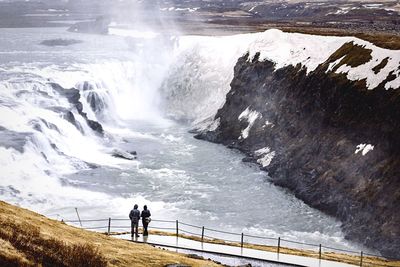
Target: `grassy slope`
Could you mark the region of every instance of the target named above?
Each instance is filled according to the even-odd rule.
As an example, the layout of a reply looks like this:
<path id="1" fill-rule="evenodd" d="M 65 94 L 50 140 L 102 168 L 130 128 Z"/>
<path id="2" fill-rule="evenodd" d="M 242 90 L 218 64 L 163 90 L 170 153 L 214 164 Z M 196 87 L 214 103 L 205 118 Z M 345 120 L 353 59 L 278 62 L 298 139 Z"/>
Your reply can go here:
<path id="1" fill-rule="evenodd" d="M 193 266 L 217 266 L 214 262 L 197 260 L 189 258 L 184 255 L 155 248 L 148 245 L 143 245 L 130 242 L 109 237 L 103 234 L 82 230 L 45 217 L 36 213 L 0 201 L 0 224 L 13 222 L 17 223 L 24 223 L 40 228 L 40 235 L 45 238 L 53 238 L 71 244 L 79 244 L 86 243 L 93 244 L 106 259 L 109 266 L 164 266 L 168 264 L 177 263 Z M 0 238 L 0 259 L 5 256 L 9 259 L 14 259 L 20 262 L 32 263 L 26 255 L 22 252 L 13 247 L 11 243 Z"/>

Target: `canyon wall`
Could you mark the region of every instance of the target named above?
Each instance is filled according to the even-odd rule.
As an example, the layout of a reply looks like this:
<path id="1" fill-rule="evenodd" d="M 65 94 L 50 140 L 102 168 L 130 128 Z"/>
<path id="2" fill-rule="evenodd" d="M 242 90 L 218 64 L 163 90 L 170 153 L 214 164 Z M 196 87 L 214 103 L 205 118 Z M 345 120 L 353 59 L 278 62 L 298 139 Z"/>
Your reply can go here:
<path id="1" fill-rule="evenodd" d="M 324 61 L 313 68 L 307 67 L 303 64 L 287 64 L 274 59 L 270 52 L 263 53 L 261 49 L 251 51 L 239 59 L 234 70 L 234 77 L 224 105 L 218 110 L 213 122 L 208 129 L 199 130 L 196 137 L 238 149 L 246 154 L 245 160 L 259 164 L 270 176 L 273 183 L 289 189 L 298 197 L 310 205 L 340 219 L 348 239 L 358 241 L 381 252 L 385 256 L 400 257 L 400 168 L 400 94 L 398 82 L 400 67 L 398 59 L 398 51 L 386 51 L 389 56 L 383 55 L 385 51 L 352 41 L 346 41 Z M 305 59 L 313 60 L 313 55 Z"/>

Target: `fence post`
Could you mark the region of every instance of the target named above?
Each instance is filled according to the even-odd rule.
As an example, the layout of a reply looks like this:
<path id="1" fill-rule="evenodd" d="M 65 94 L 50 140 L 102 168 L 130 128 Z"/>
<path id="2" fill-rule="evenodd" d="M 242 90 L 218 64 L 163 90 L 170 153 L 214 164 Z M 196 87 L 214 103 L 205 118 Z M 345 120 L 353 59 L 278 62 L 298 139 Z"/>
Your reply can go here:
<path id="1" fill-rule="evenodd" d="M 245 234 L 241 233 L 241 248 L 243 248 L 244 240 L 244 235 Z"/>
<path id="2" fill-rule="evenodd" d="M 203 225 L 202 229 L 201 240 L 201 242 L 203 242 L 204 236 L 204 231 L 205 229 Z"/>
<path id="3" fill-rule="evenodd" d="M 322 257 L 322 246 L 323 245 L 319 244 L 319 258 L 321 261 Z"/>
<path id="4" fill-rule="evenodd" d="M 179 233 L 179 228 L 178 224 L 179 224 L 178 220 L 176 220 L 176 237 L 178 237 Z"/>
<path id="5" fill-rule="evenodd" d="M 108 235 L 110 235 L 111 227 L 111 218 L 109 218 L 108 225 Z"/>
<path id="6" fill-rule="evenodd" d="M 363 251 L 361 251 L 360 264 L 361 267 L 363 264 Z"/>
<path id="7" fill-rule="evenodd" d="M 82 229 L 82 223 L 79 215 L 78 208 L 75 208 L 76 213 L 81 227 Z"/>
<path id="8" fill-rule="evenodd" d="M 282 238 L 278 237 L 278 243 L 277 252 L 279 256 L 280 251 L 280 247 L 281 239 Z"/>

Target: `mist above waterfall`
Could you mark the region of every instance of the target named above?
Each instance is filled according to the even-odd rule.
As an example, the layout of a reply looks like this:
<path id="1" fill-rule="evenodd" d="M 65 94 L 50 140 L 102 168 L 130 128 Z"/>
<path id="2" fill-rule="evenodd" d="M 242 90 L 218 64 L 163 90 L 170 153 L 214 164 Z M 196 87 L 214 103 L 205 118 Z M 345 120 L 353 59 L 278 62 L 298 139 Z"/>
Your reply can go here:
<path id="1" fill-rule="evenodd" d="M 32 30 L 3 30 L 4 41 L 0 46 L 3 56 L 1 89 L 2 87 L 0 124 L 4 129 L 1 136 L 9 136 L 13 133 L 20 133 L 18 141 L 9 140 L 1 154 L 3 165 L 0 185 L 3 198 L 35 207 L 39 201 L 51 206 L 58 202 L 55 198 L 84 194 L 75 189 L 67 190 L 62 181 L 64 176 L 98 166 L 117 168 L 136 167 L 140 162 L 133 162 L 111 157 L 118 143 L 127 136 L 143 136 L 126 128 L 136 121 L 144 121 L 162 125 L 170 124 L 166 117 L 193 121 L 211 116 L 223 102 L 225 93 L 228 89 L 236 56 L 240 49 L 228 39 L 213 37 L 184 37 L 156 34 L 150 38 L 130 35 L 130 29 L 122 28 L 128 35 L 121 36 L 118 31 L 107 36 L 67 34 L 57 29 L 47 29 L 45 36 L 42 29 Z M 61 38 L 79 39 L 83 42 L 66 47 L 46 47 L 39 44 L 44 39 Z M 105 130 L 104 137 L 100 137 L 88 124 L 87 120 L 99 122 Z M 71 87 L 79 91 L 77 103 L 71 103 L 63 92 L 72 92 Z M 76 105 L 81 106 L 86 117 L 82 116 Z M 55 90 L 53 84 L 65 91 Z M 202 109 L 196 104 L 202 103 Z"/>

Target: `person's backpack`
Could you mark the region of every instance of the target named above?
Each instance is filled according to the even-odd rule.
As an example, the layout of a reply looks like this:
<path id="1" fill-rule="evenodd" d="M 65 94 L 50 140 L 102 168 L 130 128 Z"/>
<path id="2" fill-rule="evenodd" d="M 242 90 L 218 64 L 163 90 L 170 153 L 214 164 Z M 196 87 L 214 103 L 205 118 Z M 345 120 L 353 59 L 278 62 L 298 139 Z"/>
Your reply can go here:
<path id="1" fill-rule="evenodd" d="M 129 218 L 130 218 L 132 222 L 136 223 L 138 222 L 140 217 L 140 213 L 139 210 L 131 210 L 130 215 L 129 213 Z"/>

